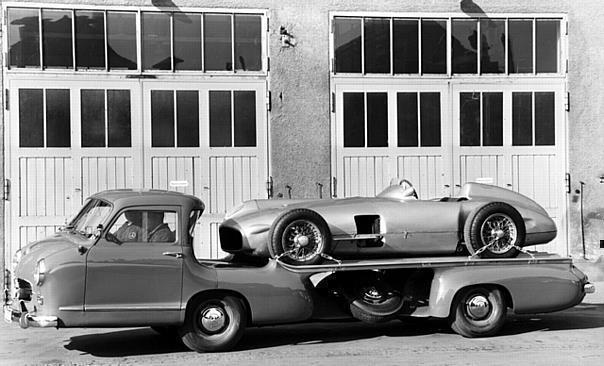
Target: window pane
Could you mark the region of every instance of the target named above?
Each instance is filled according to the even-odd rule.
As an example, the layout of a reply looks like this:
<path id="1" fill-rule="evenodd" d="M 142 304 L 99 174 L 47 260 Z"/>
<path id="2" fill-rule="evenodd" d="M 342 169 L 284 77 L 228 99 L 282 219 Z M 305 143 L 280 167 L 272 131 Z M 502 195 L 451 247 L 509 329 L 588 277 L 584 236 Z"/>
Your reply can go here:
<path id="1" fill-rule="evenodd" d="M 557 20 L 536 20 L 536 67 L 538 73 L 554 73 L 558 72 L 558 62 L 559 58 L 558 51 L 559 38 L 560 34 L 559 32 L 560 22 Z"/>
<path id="2" fill-rule="evenodd" d="M 397 93 L 397 123 L 398 147 L 414 147 L 418 146 L 418 126 L 417 93 Z"/>
<path id="3" fill-rule="evenodd" d="M 8 8 L 8 15 L 9 52 L 10 66 L 22 67 L 33 66 L 40 66 L 40 62 L 39 43 L 40 39 L 39 32 L 39 15 L 37 9 L 26 9 Z"/>
<path id="4" fill-rule="evenodd" d="M 480 146 L 480 93 L 460 93 L 460 142 L 461 146 Z"/>
<path id="5" fill-rule="evenodd" d="M 67 89 L 46 89 L 46 123 L 47 147 L 70 147 L 70 91 Z"/>
<path id="6" fill-rule="evenodd" d="M 555 119 L 554 96 L 554 92 L 535 92 L 535 145 L 555 145 Z"/>
<path id="7" fill-rule="evenodd" d="M 387 93 L 367 93 L 367 147 L 388 147 L 388 108 Z"/>
<path id="8" fill-rule="evenodd" d="M 136 13 L 115 12 L 107 11 L 107 35 L 108 49 L 109 69 L 122 69 L 137 70 L 136 17 Z"/>
<path id="9" fill-rule="evenodd" d="M 170 23 L 170 13 L 157 13 L 142 13 L 142 47 L 143 69 L 148 70 L 172 70 L 171 62 Z"/>
<path id="10" fill-rule="evenodd" d="M 173 13 L 174 35 L 174 62 L 176 70 L 202 70 L 201 29 L 201 14 Z"/>
<path id="11" fill-rule="evenodd" d="M 176 91 L 177 103 L 177 147 L 199 147 L 199 100 L 198 91 Z"/>
<path id="12" fill-rule="evenodd" d="M 234 142 L 235 146 L 256 146 L 256 99 L 254 91 L 234 91 Z"/>
<path id="13" fill-rule="evenodd" d="M 365 69 L 365 73 L 390 73 L 390 20 L 381 18 L 367 18 L 366 17 L 364 27 Z"/>
<path id="14" fill-rule="evenodd" d="M 394 73 L 419 73 L 419 61 L 418 24 L 418 20 L 398 19 L 393 19 L 393 41 Z"/>
<path id="15" fill-rule="evenodd" d="M 441 116 L 440 93 L 420 93 L 420 107 L 421 129 L 421 146 L 441 146 Z"/>
<path id="16" fill-rule="evenodd" d="M 236 70 L 258 71 L 262 69 L 261 26 L 261 17 L 257 15 L 240 15 L 234 15 L 235 21 L 235 50 Z"/>
<path id="17" fill-rule="evenodd" d="M 361 19 L 334 18 L 334 25 L 335 72 L 340 72 L 361 73 Z"/>
<path id="18" fill-rule="evenodd" d="M 512 92 L 512 145 L 517 146 L 528 146 L 532 145 L 532 93 L 528 92 Z"/>
<path id="19" fill-rule="evenodd" d="M 43 89 L 19 89 L 19 147 L 44 147 L 43 104 Z"/>
<path id="20" fill-rule="evenodd" d="M 131 147 L 131 113 L 130 90 L 107 90 L 107 106 L 108 140 L 108 147 Z"/>
<path id="21" fill-rule="evenodd" d="M 165 211 L 129 210 L 120 215 L 109 231 L 119 240 L 124 243 L 133 242 L 153 242 L 170 243 L 176 241 L 177 216 L 175 212 Z"/>
<path id="22" fill-rule="evenodd" d="M 223 147 L 232 146 L 231 135 L 232 137 L 231 120 L 231 91 L 210 91 L 209 96 L 210 140 L 210 147 Z"/>
<path id="23" fill-rule="evenodd" d="M 81 89 L 81 147 L 105 147 L 105 90 L 89 90 Z"/>
<path id="24" fill-rule="evenodd" d="M 477 20 L 452 20 L 452 61 L 453 73 L 477 73 Z"/>
<path id="25" fill-rule="evenodd" d="M 173 91 L 159 90 L 151 90 L 151 107 L 152 139 L 152 147 L 174 147 L 174 95 Z"/>
<path id="26" fill-rule="evenodd" d="M 231 15 L 208 14 L 204 14 L 204 46 L 205 52 L 204 56 L 205 70 L 232 70 L 232 47 L 231 24 Z"/>
<path id="27" fill-rule="evenodd" d="M 76 11 L 76 65 L 80 68 L 105 68 L 105 36 L 104 13 L 99 11 Z"/>
<path id="28" fill-rule="evenodd" d="M 532 46 L 533 40 L 533 24 L 532 20 L 509 20 L 509 73 L 533 73 L 533 50 Z"/>
<path id="29" fill-rule="evenodd" d="M 503 93 L 483 93 L 483 146 L 503 146 Z"/>
<path id="30" fill-rule="evenodd" d="M 344 112 L 343 116 L 344 120 L 344 147 L 365 147 L 365 141 L 364 110 L 364 93 L 343 93 L 343 106 Z"/>
<path id="31" fill-rule="evenodd" d="M 59 10 L 42 10 L 43 22 L 43 43 L 44 67 L 73 67 L 72 38 L 72 12 Z"/>
<path id="32" fill-rule="evenodd" d="M 481 73 L 505 73 L 505 20 L 498 20 L 480 19 L 481 37 Z"/>
<path id="33" fill-rule="evenodd" d="M 422 73 L 428 74 L 433 73 L 446 73 L 447 69 L 446 54 L 447 56 L 446 25 L 446 21 L 442 20 L 422 20 Z"/>

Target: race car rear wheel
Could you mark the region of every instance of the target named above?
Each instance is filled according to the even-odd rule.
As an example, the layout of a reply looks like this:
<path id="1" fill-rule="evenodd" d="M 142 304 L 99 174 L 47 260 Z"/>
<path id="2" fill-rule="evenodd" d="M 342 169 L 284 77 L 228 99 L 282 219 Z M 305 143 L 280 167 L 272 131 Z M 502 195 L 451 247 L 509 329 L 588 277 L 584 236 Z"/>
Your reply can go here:
<path id="1" fill-rule="evenodd" d="M 523 219 L 519 212 L 509 204 L 502 202 L 492 202 L 476 208 L 467 218 L 464 227 L 464 239 L 466 247 L 472 255 L 477 254 L 483 258 L 512 258 L 517 256 L 519 252 L 518 247 L 521 247 L 525 241 L 526 231 Z"/>
<path id="2" fill-rule="evenodd" d="M 498 332 L 504 324 L 507 310 L 501 290 L 494 287 L 486 286 L 479 286 L 461 290 L 456 296 L 453 302 L 449 319 L 449 323 L 453 331 L 467 338 L 492 336 Z"/>
<path id="3" fill-rule="evenodd" d="M 325 253 L 329 253 L 330 248 L 331 236 L 328 226 L 324 219 L 317 213 L 311 210 L 305 209 L 296 209 L 286 212 L 276 219 L 269 233 L 270 242 L 269 251 L 273 258 L 278 257 L 285 262 L 298 265 L 309 265 L 319 263 L 322 259 L 321 254 Z"/>
<path id="4" fill-rule="evenodd" d="M 187 310 L 184 324 L 179 331 L 182 340 L 185 345 L 192 350 L 199 352 L 206 352 L 225 351 L 234 347 L 241 337 L 247 323 L 247 314 L 243 302 L 239 299 L 232 296 L 225 295 L 195 300 Z"/>

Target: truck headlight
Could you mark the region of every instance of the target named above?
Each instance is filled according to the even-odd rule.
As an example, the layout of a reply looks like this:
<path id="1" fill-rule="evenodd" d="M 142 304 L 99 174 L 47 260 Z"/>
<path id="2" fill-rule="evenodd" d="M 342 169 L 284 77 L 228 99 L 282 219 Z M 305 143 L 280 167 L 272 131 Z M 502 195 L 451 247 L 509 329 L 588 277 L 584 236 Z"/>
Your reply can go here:
<path id="1" fill-rule="evenodd" d="M 15 253 L 12 259 L 12 270 L 13 272 L 20 261 L 22 257 L 22 253 L 23 254 L 21 249 L 18 249 Z"/>
<path id="2" fill-rule="evenodd" d="M 46 272 L 46 268 L 44 259 L 40 259 L 37 263 L 34 274 L 34 280 L 39 287 L 44 281 Z"/>

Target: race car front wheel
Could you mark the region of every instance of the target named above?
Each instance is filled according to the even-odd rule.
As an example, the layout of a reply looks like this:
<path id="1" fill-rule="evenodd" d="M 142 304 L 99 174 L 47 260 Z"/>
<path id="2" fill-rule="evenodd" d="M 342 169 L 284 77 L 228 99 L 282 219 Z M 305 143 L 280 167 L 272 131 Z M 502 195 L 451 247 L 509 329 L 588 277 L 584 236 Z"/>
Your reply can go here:
<path id="1" fill-rule="evenodd" d="M 457 294 L 453 302 L 449 319 L 449 323 L 453 331 L 465 337 L 471 338 L 492 336 L 498 332 L 504 324 L 507 310 L 501 290 L 497 288 L 488 286 L 479 286 L 463 289 Z"/>
<path id="2" fill-rule="evenodd" d="M 466 247 L 472 255 L 477 254 L 483 258 L 512 258 L 517 256 L 519 252 L 518 247 L 522 247 L 525 241 L 526 231 L 523 219 L 519 212 L 515 208 L 508 204 L 503 202 L 491 202 L 473 210 L 466 220 L 464 227 L 464 239 Z"/>
<path id="3" fill-rule="evenodd" d="M 184 324 L 179 331 L 182 340 L 185 345 L 192 350 L 199 352 L 206 352 L 225 351 L 234 347 L 241 337 L 247 323 L 247 314 L 243 302 L 238 298 L 226 295 L 218 295 L 214 297 L 202 298 L 195 300 L 187 310 Z"/>
<path id="4" fill-rule="evenodd" d="M 305 209 L 296 209 L 286 212 L 277 218 L 273 224 L 269 233 L 270 242 L 269 245 L 269 251 L 272 257 L 278 257 L 285 262 L 297 265 L 309 265 L 319 263 L 322 259 L 321 254 L 325 253 L 329 253 L 330 248 L 331 236 L 328 226 L 324 219 L 317 213 L 311 210 Z"/>

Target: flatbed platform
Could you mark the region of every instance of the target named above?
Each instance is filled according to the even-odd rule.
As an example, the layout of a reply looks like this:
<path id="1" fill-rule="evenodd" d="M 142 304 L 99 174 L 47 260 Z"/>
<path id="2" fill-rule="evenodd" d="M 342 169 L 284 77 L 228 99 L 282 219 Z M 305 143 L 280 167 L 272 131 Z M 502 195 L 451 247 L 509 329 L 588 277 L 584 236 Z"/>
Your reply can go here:
<path id="1" fill-rule="evenodd" d="M 466 256 L 415 257 L 378 259 L 348 259 L 344 260 L 332 259 L 325 259 L 324 263 L 316 265 L 294 265 L 288 264 L 280 260 L 276 260 L 282 267 L 292 272 L 299 273 L 306 273 L 367 270 L 386 269 L 425 268 L 476 266 L 501 265 L 552 264 L 571 264 L 573 259 L 566 257 L 562 257 L 556 254 L 552 254 L 543 252 L 528 252 L 522 253 L 516 258 L 494 259 L 470 258 Z"/>

